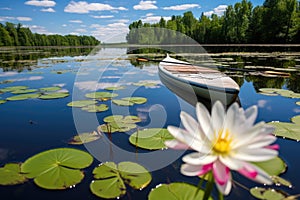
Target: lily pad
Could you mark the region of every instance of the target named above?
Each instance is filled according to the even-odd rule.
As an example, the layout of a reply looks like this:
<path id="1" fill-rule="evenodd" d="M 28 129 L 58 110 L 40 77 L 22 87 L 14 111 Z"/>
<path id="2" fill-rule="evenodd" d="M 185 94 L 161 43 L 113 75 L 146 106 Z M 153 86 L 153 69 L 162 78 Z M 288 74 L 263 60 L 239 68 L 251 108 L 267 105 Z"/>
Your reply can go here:
<path id="1" fill-rule="evenodd" d="M 12 101 L 22 100 L 31 99 L 37 98 L 41 95 L 40 94 L 34 93 L 30 94 L 32 93 L 28 94 L 25 94 L 12 96 L 7 98 L 7 100 Z"/>
<path id="2" fill-rule="evenodd" d="M 138 83 L 133 83 L 133 85 L 138 86 L 151 87 L 149 88 L 153 87 L 156 87 L 157 85 L 157 83 L 151 82 L 136 82 Z"/>
<path id="3" fill-rule="evenodd" d="M 279 95 L 290 98 L 300 98 L 300 93 L 294 93 L 293 91 L 289 90 L 273 88 L 260 88 L 259 90 L 261 93 L 262 94 L 266 95 L 275 96 Z"/>
<path id="4" fill-rule="evenodd" d="M 97 105 L 93 105 L 94 104 L 90 105 L 87 106 L 83 107 L 82 106 L 82 110 L 84 110 L 90 112 L 103 112 L 108 110 L 109 108 L 107 105 L 103 104 Z"/>
<path id="5" fill-rule="evenodd" d="M 147 99 L 143 97 L 128 97 L 120 99 L 111 101 L 117 105 L 122 106 L 133 106 L 135 104 L 143 104 L 147 102 Z"/>
<path id="6" fill-rule="evenodd" d="M 117 115 L 114 115 L 106 117 L 102 120 L 107 123 L 102 125 L 98 126 L 98 131 L 101 132 L 111 133 L 118 132 L 126 132 L 137 127 L 137 126 L 135 123 L 141 122 L 141 119 L 137 116 L 127 116 Z"/>
<path id="7" fill-rule="evenodd" d="M 85 95 L 88 98 L 97 99 L 101 99 L 99 100 L 105 101 L 117 96 L 119 95 L 115 93 L 105 92 L 92 92 L 94 93 L 89 93 Z"/>
<path id="8" fill-rule="evenodd" d="M 103 89 L 108 90 L 112 91 L 125 89 L 125 87 L 123 86 L 116 86 L 114 87 L 107 87 Z"/>
<path id="9" fill-rule="evenodd" d="M 78 145 L 79 145 L 91 142 L 97 140 L 101 138 L 101 135 L 99 134 L 95 131 L 91 132 L 85 133 L 82 133 L 77 135 L 73 137 L 69 143 L 69 144 Z"/>
<path id="10" fill-rule="evenodd" d="M 53 92 L 55 93 L 50 93 L 44 94 L 38 97 L 41 99 L 46 100 L 51 99 L 55 99 L 64 98 L 70 95 L 68 92 Z"/>
<path id="11" fill-rule="evenodd" d="M 176 183 L 166 184 L 161 184 L 156 187 L 157 188 L 152 189 L 148 196 L 148 200 L 166 199 L 169 200 L 182 200 L 203 199 L 204 195 L 204 191 L 193 185 L 186 183 L 182 183 L 174 182 Z M 214 199 L 211 197 L 207 198 L 210 199 Z"/>
<path id="12" fill-rule="evenodd" d="M 23 183 L 27 181 L 27 178 L 22 174 L 21 173 L 21 167 L 20 169 L 21 164 L 17 163 L 9 163 L 4 166 L 5 167 L 0 168 L 0 185 L 14 185 Z"/>
<path id="13" fill-rule="evenodd" d="M 265 171 L 266 172 L 271 176 L 276 176 L 285 172 L 287 167 L 287 166 L 283 160 L 279 157 L 276 157 L 267 161 L 259 162 L 253 162 L 253 164 L 254 164 Z"/>
<path id="14" fill-rule="evenodd" d="M 271 177 L 273 181 L 277 186 L 281 186 L 282 185 L 287 187 L 292 188 L 292 183 L 289 181 L 278 176 L 273 176 Z"/>
<path id="15" fill-rule="evenodd" d="M 279 136 L 281 137 L 290 139 L 299 141 L 300 139 L 300 125 L 298 124 L 282 122 L 270 122 L 269 124 L 275 127 L 275 132 L 273 133 L 275 136 Z"/>
<path id="16" fill-rule="evenodd" d="M 15 90 L 10 93 L 14 94 L 21 94 L 32 93 L 37 91 L 37 89 L 24 89 L 20 90 Z"/>
<path id="17" fill-rule="evenodd" d="M 292 122 L 300 126 L 300 115 L 299 115 L 292 117 L 291 120 Z"/>
<path id="18" fill-rule="evenodd" d="M 0 89 L 2 92 L 11 92 L 17 90 L 24 90 L 28 88 L 27 86 L 10 86 L 12 87 L 8 87 Z"/>
<path id="19" fill-rule="evenodd" d="M 154 150 L 166 148 L 165 144 L 165 141 L 174 139 L 174 137 L 169 133 L 167 129 L 153 128 L 149 129 L 147 129 L 135 132 L 129 138 L 130 143 L 141 148 L 152 150 Z"/>
<path id="20" fill-rule="evenodd" d="M 129 115 L 131 116 L 116 115 L 113 115 L 106 117 L 102 120 L 105 122 L 110 123 L 116 122 L 116 123 L 120 122 L 127 123 L 136 123 L 141 122 L 141 118 L 137 117 L 139 116 L 135 116 Z"/>
<path id="21" fill-rule="evenodd" d="M 108 162 L 97 167 L 93 170 L 94 178 L 95 178 L 90 185 L 90 190 L 91 188 L 92 193 L 99 197 L 104 198 L 118 198 L 126 194 L 126 183 L 134 189 L 142 189 L 150 183 L 152 179 L 151 174 L 142 166 L 136 163 L 130 162 L 122 162 L 117 165 L 112 162 Z"/>
<path id="22" fill-rule="evenodd" d="M 287 194 L 282 191 L 269 188 L 265 188 L 255 187 L 256 188 L 251 188 L 250 191 L 251 195 L 259 199 L 270 200 L 281 200 L 288 196 Z"/>
<path id="23" fill-rule="evenodd" d="M 0 104 L 4 104 L 6 101 L 7 100 L 0 100 Z"/>
<path id="24" fill-rule="evenodd" d="M 53 87 L 45 87 L 38 89 L 43 92 L 48 92 L 57 91 L 61 89 L 61 87 L 55 86 Z"/>
<path id="25" fill-rule="evenodd" d="M 90 105 L 97 104 L 97 101 L 95 100 L 80 100 L 76 101 L 73 101 L 67 104 L 67 106 L 74 107 L 81 107 L 79 108 L 84 107 Z"/>
<path id="26" fill-rule="evenodd" d="M 83 172 L 79 170 L 90 166 L 93 161 L 93 157 L 86 152 L 80 150 L 68 148 L 59 148 L 42 152 L 28 159 L 22 164 L 21 168 L 21 172 L 28 178 L 33 178 L 35 183 L 40 187 L 47 189 L 66 189 L 71 187 L 81 182 L 84 177 Z"/>

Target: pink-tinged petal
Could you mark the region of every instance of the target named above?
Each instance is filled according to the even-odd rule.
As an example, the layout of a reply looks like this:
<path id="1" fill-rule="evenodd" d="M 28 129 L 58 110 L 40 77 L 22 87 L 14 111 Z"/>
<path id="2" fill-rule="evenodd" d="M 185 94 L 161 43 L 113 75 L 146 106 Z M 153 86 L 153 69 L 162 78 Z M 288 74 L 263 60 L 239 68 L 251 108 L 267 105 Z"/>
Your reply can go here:
<path id="1" fill-rule="evenodd" d="M 229 180 L 230 176 L 230 171 L 228 167 L 227 167 L 219 161 L 217 161 L 213 163 L 213 173 L 216 183 L 218 183 L 220 185 L 224 185 Z"/>
<path id="2" fill-rule="evenodd" d="M 253 180 L 260 183 L 264 184 L 271 185 L 273 182 L 270 175 L 268 174 L 263 170 L 257 166 L 250 163 L 247 163 L 247 166 L 249 166 L 254 169 L 257 173 L 256 177 L 253 179 L 251 180 Z"/>
<path id="3" fill-rule="evenodd" d="M 250 142 L 249 143 L 248 145 L 247 143 L 247 148 L 252 149 L 261 148 L 269 145 L 275 142 L 277 138 L 273 135 L 262 135 L 264 136 L 259 136 L 255 138 Z"/>
<path id="4" fill-rule="evenodd" d="M 277 156 L 279 152 L 271 149 L 263 148 L 252 149 L 242 148 L 244 149 L 240 149 L 238 153 L 232 154 L 232 158 L 233 157 L 240 160 L 252 162 L 259 162 L 269 160 Z"/>
<path id="5" fill-rule="evenodd" d="M 185 128 L 189 134 L 193 135 L 196 138 L 202 140 L 206 140 L 206 137 L 197 121 L 192 117 L 188 114 L 184 112 L 181 112 L 180 116 L 181 120 L 182 123 Z"/>
<path id="6" fill-rule="evenodd" d="M 220 161 L 225 165 L 232 170 L 238 170 L 242 168 L 243 166 L 243 162 L 239 160 L 234 158 L 231 156 L 226 156 L 220 155 L 222 156 L 219 156 Z"/>
<path id="7" fill-rule="evenodd" d="M 264 147 L 268 149 L 277 150 L 277 152 L 280 148 L 281 147 L 277 144 L 273 144 L 275 145 L 271 145 Z"/>
<path id="8" fill-rule="evenodd" d="M 246 162 L 245 161 L 243 168 L 239 169 L 238 172 L 246 177 L 250 179 L 255 179 L 258 174 L 258 173 L 255 168 L 252 167 L 252 165 L 250 165 Z"/>
<path id="9" fill-rule="evenodd" d="M 209 163 L 211 164 L 204 165 L 198 175 L 199 176 L 201 176 L 207 173 L 212 170 L 213 164 L 214 163 Z"/>
<path id="10" fill-rule="evenodd" d="M 231 180 L 229 180 L 223 185 L 219 185 L 221 184 L 216 183 L 216 185 L 218 189 L 223 195 L 227 195 L 229 194 L 231 190 L 232 184 Z"/>
<path id="11" fill-rule="evenodd" d="M 223 104 L 219 101 L 216 101 L 213 106 L 212 108 L 211 121 L 212 119 L 213 130 L 215 130 L 218 134 L 218 131 L 223 129 L 224 127 L 225 111 Z"/>
<path id="12" fill-rule="evenodd" d="M 207 109 L 203 104 L 199 103 L 197 103 L 196 106 L 196 113 L 198 121 L 200 126 L 207 138 L 211 141 L 214 139 L 214 135 L 213 128 L 211 122 L 211 118 L 209 113 Z"/>
<path id="13" fill-rule="evenodd" d="M 208 154 L 204 154 L 197 152 L 193 153 L 191 153 L 184 156 L 182 159 L 185 162 L 192 165 L 205 165 L 214 162 L 217 158 L 217 156 L 216 155 Z"/>
<path id="14" fill-rule="evenodd" d="M 181 168 L 180 170 L 183 175 L 190 176 L 199 176 L 199 174 L 201 171 L 203 166 L 199 165 L 195 165 L 184 164 L 180 166 L 182 167 Z"/>
<path id="15" fill-rule="evenodd" d="M 165 141 L 165 145 L 170 148 L 180 150 L 185 150 L 190 149 L 190 147 L 184 143 L 181 142 L 177 140 L 167 140 L 169 141 Z"/>

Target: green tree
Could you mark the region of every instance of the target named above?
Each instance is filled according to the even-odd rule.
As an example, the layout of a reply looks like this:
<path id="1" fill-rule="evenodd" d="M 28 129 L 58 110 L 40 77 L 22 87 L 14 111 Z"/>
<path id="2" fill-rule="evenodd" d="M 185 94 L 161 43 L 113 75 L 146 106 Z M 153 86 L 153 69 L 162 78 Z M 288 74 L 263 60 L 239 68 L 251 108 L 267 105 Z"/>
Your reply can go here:
<path id="1" fill-rule="evenodd" d="M 5 27 L 9 34 L 12 40 L 12 44 L 15 46 L 19 46 L 18 34 L 14 24 L 9 22 L 6 22 L 6 26 Z"/>
<path id="2" fill-rule="evenodd" d="M 12 46 L 13 44 L 10 36 L 9 33 L 1 23 L 0 26 L 0 46 Z"/>

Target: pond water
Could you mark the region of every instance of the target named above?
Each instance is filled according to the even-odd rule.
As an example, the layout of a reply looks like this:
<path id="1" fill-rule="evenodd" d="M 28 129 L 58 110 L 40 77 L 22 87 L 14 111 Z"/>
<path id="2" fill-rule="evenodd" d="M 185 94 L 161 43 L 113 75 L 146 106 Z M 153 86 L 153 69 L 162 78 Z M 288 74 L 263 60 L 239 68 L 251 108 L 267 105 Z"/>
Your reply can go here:
<path id="1" fill-rule="evenodd" d="M 46 150 L 64 147 L 80 149 L 89 152 L 95 157 L 93 164 L 84 170 L 85 178 L 76 187 L 65 190 L 47 190 L 39 187 L 31 180 L 19 185 L 11 186 L 0 186 L 0 199 L 101 199 L 91 193 L 89 186 L 93 179 L 92 170 L 102 162 L 109 161 L 119 162 L 130 160 L 141 164 L 152 172 L 152 182 L 142 190 L 135 190 L 128 187 L 127 194 L 120 199 L 146 199 L 151 189 L 162 183 L 185 182 L 197 185 L 200 179 L 183 176 L 178 172 L 182 163 L 181 158 L 186 152 L 175 152 L 171 150 L 160 150 L 152 151 L 138 148 L 130 144 L 128 138 L 135 130 L 120 133 L 104 134 L 104 138 L 84 145 L 74 145 L 68 144 L 71 138 L 80 133 L 97 130 L 97 126 L 102 124 L 105 117 L 111 115 L 137 115 L 143 120 L 137 124 L 139 129 L 152 128 L 165 128 L 169 125 L 180 126 L 179 111 L 185 111 L 195 116 L 194 106 L 186 102 L 171 91 L 161 83 L 157 70 L 158 62 L 137 63 L 135 59 L 138 55 L 134 54 L 127 54 L 127 48 L 100 48 L 87 55 L 91 49 L 85 50 L 78 50 L 74 53 L 51 50 L 17 50 L 1 51 L 0 90 L 12 86 L 26 86 L 34 89 L 57 86 L 64 92 L 68 91 L 70 95 L 64 98 L 45 100 L 37 98 L 17 101 L 7 101 L 0 105 L 0 168 L 7 163 L 19 163 L 36 154 Z M 270 122 L 274 121 L 289 122 L 292 117 L 299 115 L 300 111 L 300 106 L 296 104 L 300 98 L 292 98 L 280 95 L 274 96 L 263 95 L 259 92 L 259 88 L 280 88 L 300 94 L 300 52 L 291 52 L 213 53 L 211 49 L 209 55 L 215 66 L 242 69 L 250 69 L 256 72 L 237 71 L 229 69 L 221 69 L 235 80 L 240 85 L 239 102 L 244 109 L 257 104 L 259 112 L 257 122 L 262 121 Z M 125 97 L 144 97 L 148 99 L 146 103 L 129 106 L 118 106 L 110 100 L 101 102 L 109 107 L 107 111 L 96 113 L 90 113 L 77 108 L 67 106 L 68 102 L 86 99 L 85 94 L 97 91 L 108 91 L 104 88 L 122 86 L 126 89 L 110 91 L 119 95 L 117 99 Z M 274 187 L 290 194 L 300 194 L 300 165 L 298 153 L 300 149 L 299 142 L 288 139 L 278 138 L 277 142 L 280 146 L 280 156 L 288 166 L 287 171 L 280 176 L 292 182 L 293 188 L 283 187 Z M 247 190 L 235 184 L 227 199 L 253 198 Z M 234 173 L 234 179 L 248 188 L 261 185 L 248 180 Z M 204 64 L 197 59 L 198 55 L 180 53 L 180 58 L 187 59 L 194 64 Z M 1 101 L 14 95 L 9 92 L 2 92 L 0 96 Z M 262 73 L 266 71 L 275 71 L 279 73 Z M 159 54 L 157 59 L 163 58 Z M 284 71 L 277 70 L 284 67 Z"/>

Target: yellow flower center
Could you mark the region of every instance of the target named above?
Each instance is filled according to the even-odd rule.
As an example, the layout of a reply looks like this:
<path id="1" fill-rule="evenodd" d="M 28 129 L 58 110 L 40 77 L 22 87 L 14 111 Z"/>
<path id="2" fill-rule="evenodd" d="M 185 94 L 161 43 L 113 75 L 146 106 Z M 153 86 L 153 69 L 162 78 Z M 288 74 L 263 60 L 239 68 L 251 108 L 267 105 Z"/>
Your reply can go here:
<path id="1" fill-rule="evenodd" d="M 222 130 L 219 130 L 217 137 L 214 143 L 213 149 L 215 153 L 220 154 L 227 154 L 229 153 L 231 149 L 231 145 L 232 139 L 230 136 L 230 133 L 227 129 L 225 132 L 221 129 Z"/>

